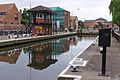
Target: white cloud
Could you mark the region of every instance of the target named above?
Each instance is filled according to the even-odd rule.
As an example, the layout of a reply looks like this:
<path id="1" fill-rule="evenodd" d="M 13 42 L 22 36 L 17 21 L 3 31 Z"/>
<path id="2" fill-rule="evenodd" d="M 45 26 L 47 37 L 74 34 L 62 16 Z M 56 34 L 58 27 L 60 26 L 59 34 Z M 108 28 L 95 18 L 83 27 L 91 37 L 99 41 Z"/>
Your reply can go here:
<path id="1" fill-rule="evenodd" d="M 30 1 L 31 1 L 31 6 L 34 7 L 40 5 L 42 5 L 48 7 L 52 7 L 59 6 L 71 12 L 72 13 L 73 11 L 73 15 L 75 15 L 79 17 L 79 19 L 83 20 L 88 19 L 95 19 L 101 17 L 102 17 L 108 20 L 111 20 L 111 15 L 110 17 L 108 7 L 109 5 L 111 0 L 5 0 L 0 0 L 1 4 L 6 3 L 11 3 L 9 2 L 15 3 L 16 3 L 16 4 L 19 9 L 22 8 L 30 8 Z M 76 10 L 79 8 L 81 10 Z"/>

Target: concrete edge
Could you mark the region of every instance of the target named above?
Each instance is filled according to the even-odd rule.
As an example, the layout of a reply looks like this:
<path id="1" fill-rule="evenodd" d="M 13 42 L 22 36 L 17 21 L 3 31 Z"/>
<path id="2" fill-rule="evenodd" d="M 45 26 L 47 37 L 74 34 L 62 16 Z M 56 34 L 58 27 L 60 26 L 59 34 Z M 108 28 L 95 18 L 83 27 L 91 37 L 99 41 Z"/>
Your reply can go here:
<path id="1" fill-rule="evenodd" d="M 58 38 L 63 37 L 70 36 L 78 34 L 74 32 L 75 33 L 66 33 L 53 35 L 39 36 L 33 37 L 35 36 L 31 37 L 21 38 L 16 39 L 2 40 L 0 42 L 0 47 L 8 46 L 15 45 L 28 43 L 33 42 L 46 40 Z"/>
<path id="2" fill-rule="evenodd" d="M 86 48 L 82 50 L 79 54 L 70 61 L 70 63 L 73 63 L 78 57 L 79 56 L 86 50 L 95 42 L 96 42 L 99 36 L 97 36 L 95 40 L 91 43 L 90 42 L 88 46 L 86 46 Z M 68 65 L 58 76 L 58 78 L 64 75 L 67 75 L 65 73 L 71 66 L 72 65 Z M 88 61 L 87 60 L 84 64 L 85 67 L 86 65 Z"/>

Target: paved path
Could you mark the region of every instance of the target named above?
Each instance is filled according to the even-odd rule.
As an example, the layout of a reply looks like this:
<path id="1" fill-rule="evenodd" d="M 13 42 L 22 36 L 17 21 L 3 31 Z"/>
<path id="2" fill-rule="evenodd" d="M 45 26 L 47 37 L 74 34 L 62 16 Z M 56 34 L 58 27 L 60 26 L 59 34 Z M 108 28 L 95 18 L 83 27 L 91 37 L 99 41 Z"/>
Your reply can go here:
<path id="1" fill-rule="evenodd" d="M 83 58 L 83 62 L 85 59 L 85 61 L 89 61 L 88 62 L 85 67 L 77 67 L 78 71 L 79 72 L 71 72 L 73 71 L 70 71 L 74 69 L 71 67 L 64 73 L 68 75 L 74 75 L 81 76 L 83 77 L 79 80 L 120 80 L 120 42 L 119 42 L 114 38 L 112 38 L 111 43 L 111 47 L 108 47 L 107 50 L 107 67 L 106 72 L 109 76 L 108 77 L 104 76 L 98 76 L 99 73 L 100 75 L 101 69 L 101 56 L 102 56 L 99 51 L 100 49 L 100 47 L 98 47 L 98 40 L 94 47 L 93 45 L 92 45 L 79 56 L 77 57 L 79 58 Z M 69 80 L 68 78 L 67 80 Z"/>
<path id="2" fill-rule="evenodd" d="M 13 35 L 11 34 L 9 39 L 8 35 L 6 35 L 0 36 L 0 40 L 6 40 L 15 39 L 13 38 L 17 37 L 17 35 Z M 23 35 L 18 35 L 18 36 L 17 40 L 19 38 L 20 40 L 20 38 L 33 37 L 38 37 L 36 36 L 31 36 L 28 34 L 21 34 Z M 70 32 L 60 32 L 53 35 L 67 34 Z M 44 35 L 40 37 L 46 36 L 50 36 L 48 35 Z M 74 32 L 72 33 L 77 33 L 75 32 Z M 25 37 L 25 35 L 26 35 L 26 36 Z"/>
<path id="3" fill-rule="evenodd" d="M 17 36 L 15 35 L 16 36 L 11 35 L 10 39 L 8 36 L 9 35 L 3 35 L 5 36 L 0 36 L 0 40 L 8 40 L 13 39 Z M 19 34 L 19 38 L 26 38 L 24 36 L 20 35 Z"/>

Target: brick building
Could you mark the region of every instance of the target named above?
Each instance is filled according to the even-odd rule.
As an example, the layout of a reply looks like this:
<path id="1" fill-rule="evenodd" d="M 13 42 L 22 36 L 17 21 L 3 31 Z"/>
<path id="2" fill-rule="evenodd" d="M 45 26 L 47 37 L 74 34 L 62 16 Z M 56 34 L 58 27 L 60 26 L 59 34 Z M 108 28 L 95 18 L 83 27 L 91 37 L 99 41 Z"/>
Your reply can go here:
<path id="1" fill-rule="evenodd" d="M 105 19 L 103 18 L 99 18 L 94 21 L 102 25 L 101 26 L 100 28 L 109 28 L 109 22 Z"/>
<path id="2" fill-rule="evenodd" d="M 32 29 L 29 31 L 32 31 L 32 34 L 35 35 L 52 35 L 54 27 L 53 24 L 53 20 L 52 15 L 56 14 L 55 13 L 55 12 L 47 7 L 40 5 L 41 6 L 37 6 L 28 10 L 28 11 L 30 15 L 30 22 L 31 26 L 28 27 Z"/>
<path id="3" fill-rule="evenodd" d="M 58 28 L 60 31 L 64 31 L 66 27 L 68 30 L 70 27 L 70 12 L 62 8 L 58 7 L 50 7 L 50 9 L 51 9 L 57 13 L 58 14 L 54 14 L 56 15 L 54 16 L 56 21 L 59 23 L 56 25 L 59 25 Z"/>
<path id="4" fill-rule="evenodd" d="M 21 20 L 21 15 L 17 8 L 15 4 L 0 4 L 0 30 L 3 31 L 8 31 L 6 32 L 12 31 L 21 30 L 22 29 Z"/>
<path id="5" fill-rule="evenodd" d="M 94 32 L 98 32 L 98 29 L 102 27 L 100 25 L 97 21 L 96 23 L 96 20 L 85 20 L 84 23 L 84 27 L 83 32 L 85 33 Z"/>
<path id="6" fill-rule="evenodd" d="M 85 20 L 84 23 L 84 27 L 87 28 L 95 28 L 97 24 L 98 26 L 98 23 L 94 20 Z"/>
<path id="7" fill-rule="evenodd" d="M 75 31 L 79 30 L 78 29 L 78 20 L 77 16 L 70 16 L 70 30 Z"/>
<path id="8" fill-rule="evenodd" d="M 90 32 L 98 32 L 98 29 L 113 28 L 114 30 L 118 30 L 118 26 L 116 24 L 112 24 L 112 22 L 110 22 L 103 18 L 97 18 L 99 19 L 91 20 L 85 20 L 84 23 L 84 29 L 85 27 L 87 31 Z"/>

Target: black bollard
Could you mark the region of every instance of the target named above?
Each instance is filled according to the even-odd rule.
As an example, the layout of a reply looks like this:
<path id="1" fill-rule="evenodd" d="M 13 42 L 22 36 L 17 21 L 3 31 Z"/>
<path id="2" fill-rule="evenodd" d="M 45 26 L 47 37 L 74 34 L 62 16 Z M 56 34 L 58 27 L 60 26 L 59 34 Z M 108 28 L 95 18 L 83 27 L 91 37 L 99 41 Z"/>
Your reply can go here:
<path id="1" fill-rule="evenodd" d="M 101 75 L 105 76 L 106 74 L 106 47 L 103 47 L 102 58 L 102 71 Z"/>

